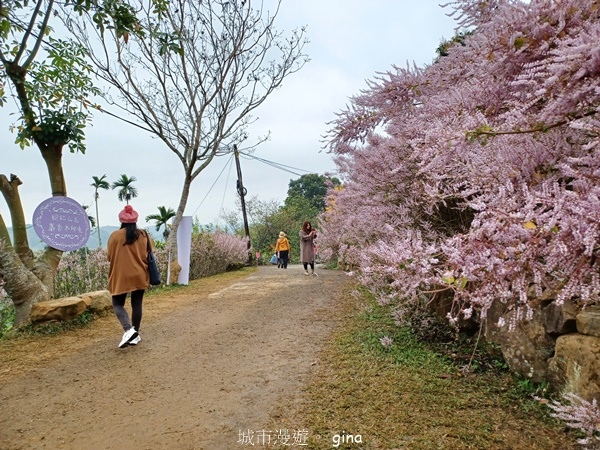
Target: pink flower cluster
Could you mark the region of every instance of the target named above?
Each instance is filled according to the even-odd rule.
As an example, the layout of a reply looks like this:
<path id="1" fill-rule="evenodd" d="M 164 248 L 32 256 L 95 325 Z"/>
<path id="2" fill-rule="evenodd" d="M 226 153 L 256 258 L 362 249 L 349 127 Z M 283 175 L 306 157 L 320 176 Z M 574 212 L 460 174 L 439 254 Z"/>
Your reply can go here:
<path id="1" fill-rule="evenodd" d="M 453 318 L 472 312 L 474 306 L 484 315 L 494 299 L 513 303 L 523 318 L 531 313 L 529 301 L 550 289 L 559 301 L 597 302 L 600 291 L 600 146 L 600 9 L 594 0 L 493 0 L 461 0 L 450 3 L 459 24 L 473 32 L 450 47 L 447 54 L 426 67 L 396 67 L 371 81 L 367 90 L 354 97 L 349 108 L 339 114 L 329 134 L 329 144 L 345 186 L 330 193 L 329 210 L 321 217 L 320 253 L 356 269 L 362 281 L 378 293 L 385 289 L 405 301 L 416 300 L 425 292 L 452 290 L 458 307 Z"/>
<path id="2" fill-rule="evenodd" d="M 55 279 L 55 286 L 54 297 L 59 298 L 79 295 L 83 293 L 107 289 L 109 264 L 106 254 L 106 250 L 102 248 L 92 250 L 82 250 L 75 252 L 66 253 L 62 256 Z"/>
<path id="3" fill-rule="evenodd" d="M 219 231 L 213 233 L 209 233 L 205 232 L 193 235 L 192 241 L 190 271 L 190 279 L 196 279 L 213 275 L 224 272 L 231 266 L 242 265 L 247 259 L 247 240 Z"/>
<path id="4" fill-rule="evenodd" d="M 552 416 L 563 420 L 570 428 L 582 431 L 586 437 L 578 441 L 579 444 L 587 446 L 590 450 L 600 448 L 600 409 L 595 398 L 590 402 L 574 394 L 570 393 L 563 396 L 567 403 L 562 403 L 558 401 L 554 401 L 548 405 L 554 412 Z"/>

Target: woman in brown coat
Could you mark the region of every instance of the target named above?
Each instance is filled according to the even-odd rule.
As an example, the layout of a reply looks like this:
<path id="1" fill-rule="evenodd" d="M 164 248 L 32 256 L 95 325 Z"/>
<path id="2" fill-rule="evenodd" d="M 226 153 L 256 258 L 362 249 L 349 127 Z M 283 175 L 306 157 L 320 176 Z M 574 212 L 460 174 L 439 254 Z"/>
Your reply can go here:
<path id="1" fill-rule="evenodd" d="M 138 213 L 128 204 L 119 214 L 119 219 L 121 223 L 121 228 L 111 234 L 107 246 L 107 255 L 110 264 L 108 282 L 114 311 L 124 330 L 124 334 L 118 348 L 138 344 L 141 340 L 139 332 L 142 316 L 142 302 L 145 291 L 149 286 L 149 277 L 147 259 L 148 255 L 147 246 L 154 249 L 148 234 L 138 229 L 136 225 Z M 130 322 L 129 316 L 124 307 L 127 293 L 131 293 L 132 322 Z"/>
<path id="2" fill-rule="evenodd" d="M 299 233 L 300 237 L 300 260 L 304 267 L 304 271 L 305 275 L 311 275 L 318 276 L 314 270 L 314 262 L 315 258 L 314 247 L 314 241 L 317 236 L 317 231 L 313 229 L 309 221 L 305 221 Z M 308 264 L 311 268 L 311 273 L 308 272 Z"/>

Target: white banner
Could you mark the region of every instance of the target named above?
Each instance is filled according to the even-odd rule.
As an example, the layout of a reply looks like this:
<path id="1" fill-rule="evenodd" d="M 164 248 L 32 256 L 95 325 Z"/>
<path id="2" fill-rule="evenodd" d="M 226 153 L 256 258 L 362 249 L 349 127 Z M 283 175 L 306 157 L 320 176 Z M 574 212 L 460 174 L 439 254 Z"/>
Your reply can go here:
<path id="1" fill-rule="evenodd" d="M 177 282 L 178 284 L 187 285 L 189 284 L 189 271 L 190 265 L 191 243 L 193 222 L 191 216 L 183 216 L 179 225 L 177 232 L 177 243 L 178 261 L 181 267 Z"/>

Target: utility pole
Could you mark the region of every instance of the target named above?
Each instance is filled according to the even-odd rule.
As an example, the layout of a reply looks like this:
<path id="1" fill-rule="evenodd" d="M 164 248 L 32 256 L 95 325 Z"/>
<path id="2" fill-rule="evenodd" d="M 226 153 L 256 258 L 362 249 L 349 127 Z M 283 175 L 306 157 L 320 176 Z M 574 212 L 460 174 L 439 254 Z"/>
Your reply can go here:
<path id="1" fill-rule="evenodd" d="M 245 203 L 245 195 L 247 194 L 247 190 L 243 187 L 241 168 L 239 160 L 239 153 L 236 145 L 234 143 L 233 147 L 237 170 L 237 191 L 240 196 L 243 218 L 245 231 L 247 239 L 248 261 L 247 259 L 246 265 L 252 265 L 252 257 L 250 236 Z"/>

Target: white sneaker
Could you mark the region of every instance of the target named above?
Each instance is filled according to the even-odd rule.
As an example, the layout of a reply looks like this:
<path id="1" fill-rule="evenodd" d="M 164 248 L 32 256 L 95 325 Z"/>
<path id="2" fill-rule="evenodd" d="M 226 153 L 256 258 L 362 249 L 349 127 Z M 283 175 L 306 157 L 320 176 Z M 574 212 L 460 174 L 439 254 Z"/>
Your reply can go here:
<path id="1" fill-rule="evenodd" d="M 317 273 L 313 271 L 312 274 L 314 276 L 318 276 L 318 274 Z"/>
<path id="2" fill-rule="evenodd" d="M 120 343 L 118 347 L 122 348 L 128 345 L 128 343 L 137 337 L 138 335 L 137 331 L 133 327 L 131 328 L 125 332 Z"/>
<path id="3" fill-rule="evenodd" d="M 129 345 L 136 345 L 141 341 L 141 337 L 138 333 L 138 336 L 129 342 Z"/>
<path id="4" fill-rule="evenodd" d="M 306 270 L 305 269 L 304 273 L 307 277 L 308 276 L 310 275 L 308 271 Z"/>

